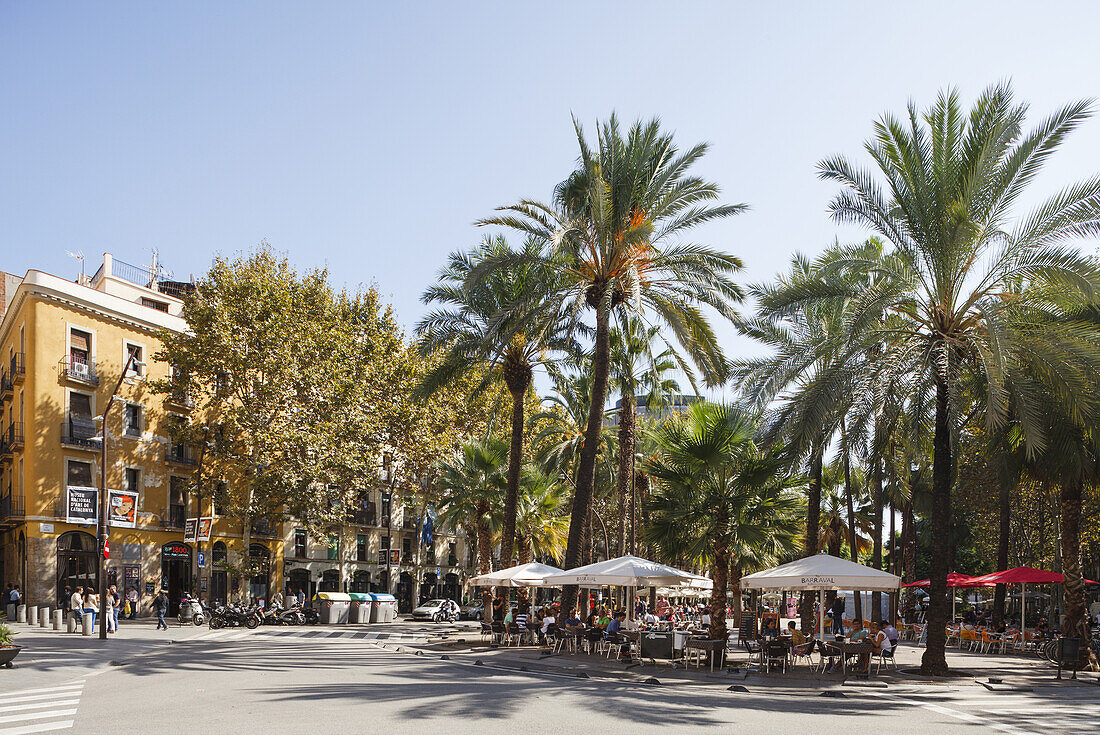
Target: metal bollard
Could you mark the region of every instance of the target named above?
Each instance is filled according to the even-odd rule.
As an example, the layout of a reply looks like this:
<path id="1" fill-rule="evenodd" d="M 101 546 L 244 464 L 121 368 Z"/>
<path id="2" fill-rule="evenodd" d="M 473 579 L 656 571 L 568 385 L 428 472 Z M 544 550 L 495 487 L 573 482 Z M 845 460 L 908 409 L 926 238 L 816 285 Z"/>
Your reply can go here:
<path id="1" fill-rule="evenodd" d="M 17 622 L 22 623 L 27 623 L 27 613 L 25 604 L 21 604 L 17 606 Z"/>
<path id="2" fill-rule="evenodd" d="M 39 623 L 41 628 L 45 629 L 49 627 L 50 621 L 50 610 L 49 606 L 41 606 L 39 609 Z"/>
<path id="3" fill-rule="evenodd" d="M 76 626 L 77 622 L 75 613 L 71 613 L 66 616 L 66 627 L 68 633 L 72 633 L 76 632 Z"/>
<path id="4" fill-rule="evenodd" d="M 53 630 L 57 631 L 61 631 L 64 615 L 64 611 L 59 609 L 53 611 Z"/>
<path id="5" fill-rule="evenodd" d="M 26 610 L 26 622 L 29 626 L 36 627 L 38 624 L 38 610 L 37 606 L 28 606 Z"/>
<path id="6" fill-rule="evenodd" d="M 83 613 L 82 618 L 82 628 L 81 632 L 83 636 L 91 636 L 93 628 L 93 617 L 94 613 Z"/>

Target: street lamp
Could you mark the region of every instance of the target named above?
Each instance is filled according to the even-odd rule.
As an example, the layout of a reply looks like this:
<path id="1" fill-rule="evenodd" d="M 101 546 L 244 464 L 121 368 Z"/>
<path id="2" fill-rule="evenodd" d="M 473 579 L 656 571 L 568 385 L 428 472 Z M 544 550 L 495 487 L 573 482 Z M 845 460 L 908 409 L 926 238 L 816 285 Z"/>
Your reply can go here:
<path id="1" fill-rule="evenodd" d="M 137 351 L 131 351 L 113 391 L 99 420 L 101 427 L 101 434 L 99 438 L 101 445 L 99 513 L 97 528 L 98 544 L 98 563 L 100 614 L 99 639 L 107 640 L 107 626 L 104 612 L 107 599 L 107 577 L 106 558 L 107 541 L 109 536 L 108 523 L 107 456 L 108 443 L 107 420 L 120 388 L 126 378 L 131 367 L 143 367 L 145 363 L 137 359 Z"/>

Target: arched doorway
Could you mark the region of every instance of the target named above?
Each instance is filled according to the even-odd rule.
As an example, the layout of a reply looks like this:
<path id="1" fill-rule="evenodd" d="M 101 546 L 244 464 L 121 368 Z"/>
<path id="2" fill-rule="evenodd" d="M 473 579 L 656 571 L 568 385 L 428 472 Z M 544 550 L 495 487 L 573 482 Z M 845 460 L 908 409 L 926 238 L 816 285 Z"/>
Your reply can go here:
<path id="1" fill-rule="evenodd" d="M 414 590 L 414 585 L 412 577 L 408 572 L 401 572 L 395 593 L 398 603 L 399 612 L 407 613 L 411 612 L 414 606 L 413 594 Z"/>
<path id="2" fill-rule="evenodd" d="M 227 545 L 222 541 L 217 541 L 212 545 L 211 558 L 212 571 L 211 578 L 210 599 L 216 604 L 225 605 L 228 600 L 228 575 L 226 570 L 227 558 Z"/>
<path id="3" fill-rule="evenodd" d="M 168 615 L 173 616 L 178 615 L 179 603 L 184 592 L 190 592 L 192 588 L 191 572 L 192 566 L 190 545 L 180 542 L 172 542 L 162 546 L 161 552 L 162 560 L 162 578 L 168 594 L 169 604 Z"/>
<path id="4" fill-rule="evenodd" d="M 461 602 L 461 589 L 458 575 L 454 573 L 449 573 L 444 576 L 442 593 L 442 597 L 453 600 L 457 602 Z"/>
<path id="5" fill-rule="evenodd" d="M 328 569 L 323 572 L 318 590 L 321 592 L 337 592 L 341 591 L 339 573 L 337 569 Z"/>
<path id="6" fill-rule="evenodd" d="M 351 582 L 350 592 L 357 593 L 366 593 L 370 592 L 371 577 L 370 572 L 364 570 L 360 570 L 355 572 Z"/>
<path id="7" fill-rule="evenodd" d="M 249 547 L 249 557 L 255 568 L 255 573 L 250 580 L 249 595 L 252 600 L 269 599 L 270 587 L 270 550 L 261 544 L 253 543 Z"/>
<path id="8" fill-rule="evenodd" d="M 57 577 L 56 592 L 59 603 L 65 596 L 65 588 L 88 587 L 98 590 L 98 557 L 95 538 L 90 534 L 79 531 L 72 531 L 62 534 L 57 541 Z"/>
<path id="9" fill-rule="evenodd" d="M 433 599 L 439 597 L 437 588 L 438 582 L 438 576 L 433 572 L 429 572 L 425 574 L 420 590 L 419 603 L 429 599 Z"/>

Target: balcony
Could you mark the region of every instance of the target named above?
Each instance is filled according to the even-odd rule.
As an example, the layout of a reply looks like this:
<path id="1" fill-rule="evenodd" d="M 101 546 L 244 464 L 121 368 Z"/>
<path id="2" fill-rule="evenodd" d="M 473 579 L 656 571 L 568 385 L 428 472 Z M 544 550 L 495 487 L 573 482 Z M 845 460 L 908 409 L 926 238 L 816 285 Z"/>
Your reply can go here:
<path id="1" fill-rule="evenodd" d="M 258 518 L 251 523 L 250 528 L 250 534 L 254 537 L 274 537 L 276 534 L 276 528 L 267 518 Z"/>
<path id="2" fill-rule="evenodd" d="M 26 371 L 25 360 L 25 356 L 23 352 L 17 352 L 12 355 L 7 373 L 10 381 L 13 386 L 22 384 L 24 380 Z"/>
<path id="3" fill-rule="evenodd" d="M 0 369 L 0 400 L 6 401 L 14 396 L 14 387 L 7 373 L 6 369 Z"/>
<path id="4" fill-rule="evenodd" d="M 12 528 L 22 522 L 25 517 L 24 498 L 19 495 L 8 495 L 0 498 L 0 529 Z"/>
<path id="5" fill-rule="evenodd" d="M 366 510 L 352 510 L 347 513 L 347 522 L 353 524 L 368 526 L 377 526 L 376 514 Z"/>
<path id="6" fill-rule="evenodd" d="M 12 452 L 22 450 L 24 443 L 23 422 L 12 422 L 3 434 L 4 454 L 11 454 Z"/>
<path id="7" fill-rule="evenodd" d="M 165 452 L 165 462 L 190 467 L 197 467 L 198 463 L 190 448 L 185 445 L 174 444 L 170 446 Z"/>
<path id="8" fill-rule="evenodd" d="M 180 505 L 170 505 L 161 515 L 161 528 L 167 530 L 183 530 L 185 525 L 185 517 L 186 515 L 184 507 Z"/>
<path id="9" fill-rule="evenodd" d="M 96 364 L 92 361 L 82 361 L 69 355 L 58 362 L 59 380 L 72 382 L 87 386 L 98 386 L 100 381 L 96 371 Z"/>
<path id="10" fill-rule="evenodd" d="M 188 392 L 183 390 L 177 390 L 165 395 L 164 402 L 167 406 L 188 410 L 194 408 L 194 400 Z"/>
<path id="11" fill-rule="evenodd" d="M 101 452 L 101 439 L 96 438 L 97 432 L 94 424 L 90 418 L 74 416 L 61 424 L 60 439 L 62 446 L 86 451 Z"/>

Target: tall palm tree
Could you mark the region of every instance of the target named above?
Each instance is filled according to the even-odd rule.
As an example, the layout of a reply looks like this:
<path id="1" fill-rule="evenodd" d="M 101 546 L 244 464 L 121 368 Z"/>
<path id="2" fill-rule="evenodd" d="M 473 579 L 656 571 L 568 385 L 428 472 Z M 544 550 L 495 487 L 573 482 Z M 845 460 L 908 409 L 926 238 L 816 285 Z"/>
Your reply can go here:
<path id="1" fill-rule="evenodd" d="M 1076 237 L 1100 235 L 1100 177 L 1064 189 L 1026 215 L 1017 216 L 1013 206 L 1064 138 L 1088 116 L 1088 102 L 1074 102 L 1059 110 L 1028 134 L 1022 129 L 1027 105 L 1015 104 L 1010 86 L 1002 83 L 984 90 L 968 114 L 962 108 L 957 91 L 944 92 L 922 116 L 912 103 L 904 122 L 888 114 L 875 124 L 875 137 L 864 145 L 876 167 L 864 170 L 842 156 L 821 162 L 820 177 L 845 187 L 830 205 L 835 220 L 869 227 L 893 247 L 892 256 L 870 263 L 854 257 L 839 267 L 872 269 L 883 277 L 861 293 L 836 293 L 832 296 L 853 300 L 847 325 L 850 350 L 864 352 L 877 344 L 887 351 L 879 369 L 887 379 L 922 375 L 935 389 L 931 516 L 932 548 L 927 646 L 922 660 L 921 673 L 934 675 L 946 673 L 945 644 L 952 485 L 954 473 L 953 436 L 957 430 L 963 374 L 978 374 L 987 391 L 978 398 L 991 425 L 1002 423 L 1006 410 L 1006 375 L 1024 354 L 1043 354 L 1051 381 L 1060 384 L 1059 398 L 1074 415 L 1088 382 L 1066 367 L 1071 353 L 1096 351 L 1083 339 L 1031 327 L 1038 316 L 1065 310 L 1040 290 L 1002 299 L 1018 281 L 1057 285 L 1089 303 L 1100 288 L 1100 272 L 1093 260 L 1062 244 Z M 1045 438 L 1041 421 L 1022 420 L 1023 433 L 1041 445 Z M 823 298 L 826 287 L 806 298 Z"/>
<path id="2" fill-rule="evenodd" d="M 438 519 L 440 524 L 455 527 L 473 525 L 480 575 L 492 572 L 491 538 L 496 530 L 495 526 L 506 481 L 502 473 L 508 448 L 504 440 L 490 439 L 483 442 L 472 442 L 464 445 L 460 456 L 454 463 L 441 462 L 437 488 L 441 494 Z M 492 589 L 486 586 L 482 591 L 484 619 L 487 623 L 492 621 Z"/>
<path id="3" fill-rule="evenodd" d="M 738 587 L 745 563 L 771 563 L 794 548 L 800 524 L 797 515 L 801 504 L 792 489 L 803 482 L 787 473 L 786 459 L 781 452 L 763 453 L 754 442 L 756 415 L 739 407 L 701 403 L 693 405 L 682 419 L 670 419 L 658 432 L 659 454 L 647 467 L 660 486 L 649 505 L 657 519 L 648 531 L 658 544 L 675 538 L 680 554 L 708 557 L 714 581 L 711 600 L 711 636 L 716 639 L 726 639 L 726 609 L 731 570 Z"/>
<path id="4" fill-rule="evenodd" d="M 606 123 L 598 124 L 595 148 L 588 143 L 578 122 L 574 120 L 580 155 L 577 169 L 557 187 L 552 204 L 527 200 L 502 208 L 504 214 L 484 220 L 479 224 L 509 227 L 531 235 L 547 245 L 543 257 L 557 270 L 556 297 L 567 305 L 574 321 L 585 306 L 595 312 L 591 404 L 578 471 L 565 564 L 573 567 L 580 561 L 584 524 L 590 508 L 610 369 L 610 330 L 613 313 L 620 310 L 650 311 L 668 328 L 708 383 L 724 382 L 728 369 L 716 335 L 700 305 L 707 305 L 729 320 L 735 318 L 729 303 L 740 300 L 742 293 L 729 277 L 742 267 L 737 257 L 708 247 L 682 241 L 689 231 L 702 223 L 740 213 L 744 205 L 716 205 L 719 187 L 687 172 L 708 150 L 704 143 L 679 152 L 670 133 L 662 132 L 659 120 L 635 123 L 625 137 L 614 114 Z M 564 589 L 562 613 L 570 612 L 576 602 L 576 586 Z M 505 257 L 480 269 L 484 272 L 507 265 Z"/>
<path id="5" fill-rule="evenodd" d="M 634 530 L 634 497 L 636 421 L 636 400 L 640 395 L 658 402 L 661 396 L 678 390 L 677 383 L 665 375 L 677 367 L 674 351 L 669 347 L 660 353 L 655 353 L 653 346 L 660 333 L 659 327 L 645 325 L 636 314 L 622 315 L 618 326 L 611 331 L 610 344 L 611 371 L 610 382 L 619 392 L 617 459 L 617 483 L 619 506 L 618 549 L 620 554 L 634 553 L 633 545 L 627 546 L 627 529 Z"/>
<path id="6" fill-rule="evenodd" d="M 427 395 L 474 369 L 489 367 L 482 389 L 494 378 L 503 380 L 512 399 L 511 431 L 500 558 L 505 567 L 512 566 L 515 542 L 516 505 L 523 457 L 525 398 L 531 386 L 535 366 L 542 361 L 548 351 L 574 349 L 565 320 L 542 317 L 546 311 L 554 312 L 560 303 L 550 298 L 557 275 L 552 261 L 534 256 L 541 247 L 530 237 L 521 249 L 513 250 L 502 235 L 485 241 L 473 251 L 452 253 L 447 267 L 440 273 L 437 283 L 424 290 L 423 303 L 446 305 L 426 315 L 417 326 L 421 354 L 444 350 L 443 360 L 425 378 L 420 390 Z M 508 259 L 509 265 L 493 269 L 486 277 L 471 281 L 468 276 L 484 262 L 494 259 Z"/>
<path id="7" fill-rule="evenodd" d="M 564 554 L 568 531 L 568 518 L 561 513 L 568 497 L 564 483 L 534 465 L 526 465 L 521 476 L 520 493 L 517 512 L 517 541 L 519 549 L 518 563 L 527 563 L 534 557 L 558 562 Z"/>

